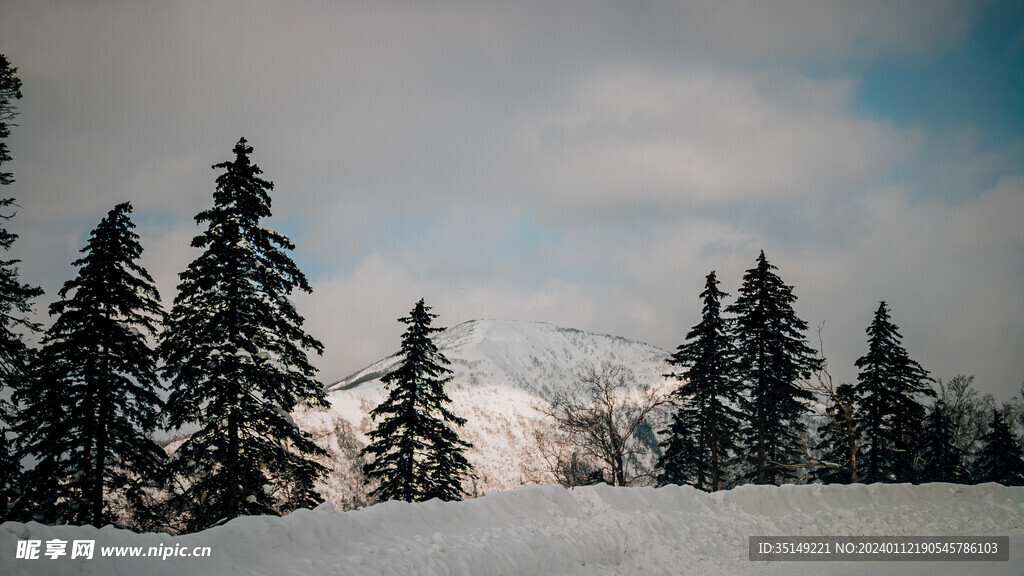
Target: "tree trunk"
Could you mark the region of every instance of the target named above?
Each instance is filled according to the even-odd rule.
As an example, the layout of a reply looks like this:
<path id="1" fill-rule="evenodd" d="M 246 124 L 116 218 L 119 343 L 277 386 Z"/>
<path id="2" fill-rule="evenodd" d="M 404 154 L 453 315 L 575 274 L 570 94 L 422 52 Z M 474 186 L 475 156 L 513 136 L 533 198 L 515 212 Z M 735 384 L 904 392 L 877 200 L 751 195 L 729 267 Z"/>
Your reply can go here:
<path id="1" fill-rule="evenodd" d="M 97 424 L 96 449 L 96 460 L 95 464 L 93 494 L 91 515 L 91 524 L 98 528 L 103 526 L 105 460 L 106 452 L 106 425 L 110 416 L 107 402 L 103 398 L 99 400 L 99 420 Z"/>

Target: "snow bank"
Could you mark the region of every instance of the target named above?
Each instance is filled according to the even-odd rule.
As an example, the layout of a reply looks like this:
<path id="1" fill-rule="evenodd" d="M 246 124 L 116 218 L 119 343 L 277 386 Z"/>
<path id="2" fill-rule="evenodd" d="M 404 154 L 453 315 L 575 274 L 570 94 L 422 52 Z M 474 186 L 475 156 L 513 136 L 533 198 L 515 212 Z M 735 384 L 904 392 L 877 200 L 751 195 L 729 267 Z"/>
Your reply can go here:
<path id="1" fill-rule="evenodd" d="M 0 527 L 0 574 L 40 576 L 50 574 L 218 574 L 318 575 L 539 574 L 897 574 L 902 576 L 956 574 L 1024 574 L 1024 488 L 933 484 L 921 486 L 891 485 L 743 487 L 710 495 L 687 487 L 641 488 L 584 487 L 569 491 L 557 486 L 529 486 L 458 503 L 429 502 L 420 504 L 389 502 L 358 511 L 302 510 L 282 518 L 248 516 L 197 534 L 175 537 L 163 534 L 136 534 L 118 529 L 7 523 Z M 755 535 L 1009 535 L 1010 562 L 770 562 L 748 561 L 747 538 Z M 161 547 L 165 550 L 210 546 L 210 558 L 101 557 L 102 547 Z M 74 540 L 96 540 L 93 560 L 44 557 L 47 539 Z M 19 540 L 43 541 L 39 560 L 15 559 Z"/>

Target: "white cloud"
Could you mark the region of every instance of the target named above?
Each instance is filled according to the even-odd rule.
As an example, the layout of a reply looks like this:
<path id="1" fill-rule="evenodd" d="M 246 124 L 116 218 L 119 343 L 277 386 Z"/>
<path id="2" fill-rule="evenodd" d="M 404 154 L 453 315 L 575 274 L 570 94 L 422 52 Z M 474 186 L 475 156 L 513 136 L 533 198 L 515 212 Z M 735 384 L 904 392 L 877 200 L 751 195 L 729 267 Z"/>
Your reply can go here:
<path id="1" fill-rule="evenodd" d="M 25 280 L 45 285 L 50 303 L 90 229 L 117 202 L 132 200 L 138 215 L 164 214 L 170 222 L 140 227 L 148 265 L 169 305 L 179 273 L 191 258 L 192 216 L 209 204 L 216 174 L 209 165 L 229 159 L 231 146 L 243 134 L 255 147 L 254 159 L 275 183 L 273 224 L 297 227 L 298 258 L 320 264 L 313 296 L 297 298 L 312 333 L 327 344 L 323 379 L 339 378 L 396 349 L 402 328 L 395 319 L 425 296 L 448 326 L 477 316 L 537 320 L 628 336 L 673 349 L 697 317 L 704 274 L 715 268 L 730 293 L 762 247 L 796 288 L 800 313 L 812 324 L 827 319 L 826 344 L 847 366 L 861 349 L 863 330 L 879 298 L 890 300 L 910 348 L 938 373 L 978 371 L 980 380 L 1022 378 L 1013 347 L 1021 344 L 1021 240 L 1009 218 L 1020 213 L 1020 181 L 1006 176 L 1021 173 L 1019 148 L 988 152 L 977 145 L 985 136 L 965 129 L 953 136 L 856 114 L 857 79 L 834 71 L 836 63 L 906 60 L 949 50 L 970 28 L 978 3 L 790 0 L 780 2 L 524 3 L 234 3 L 6 2 L 0 24 L 0 48 L 19 68 L 26 90 L 11 143 L 16 184 L 8 191 L 25 207 L 12 224 L 23 237 L 15 247 Z M 937 195 L 926 189 L 933 179 L 953 191 Z M 801 73 L 810 62 L 824 72 L 812 78 Z"/>
<path id="2" fill-rule="evenodd" d="M 533 131 L 544 162 L 539 171 L 551 175 L 548 186 L 538 189 L 555 202 L 572 201 L 613 205 L 647 203 L 674 210 L 755 200 L 791 199 L 866 187 L 917 149 L 923 136 L 914 130 L 897 130 L 887 122 L 859 118 L 849 109 L 853 83 L 846 78 L 813 80 L 790 73 L 727 73 L 703 67 L 679 71 L 637 70 L 603 71 L 581 83 L 568 105 L 540 121 Z M 525 170 L 524 174 L 535 175 L 539 170 Z"/>
<path id="3" fill-rule="evenodd" d="M 1024 179 L 1006 178 L 980 196 L 962 204 L 938 200 L 914 201 L 909 193 L 883 189 L 863 200 L 870 213 L 859 235 L 839 251 L 810 248 L 802 254 L 783 257 L 792 272 L 786 279 L 796 284 L 798 294 L 814 312 L 807 321 L 827 320 L 826 345 L 837 374 L 850 382 L 856 375 L 853 361 L 867 350 L 864 332 L 880 299 L 889 302 L 895 324 L 901 327 L 907 349 L 933 376 L 947 379 L 959 373 L 978 375 L 978 386 L 1004 399 L 1017 392 L 1024 379 L 1024 360 L 1018 352 L 1024 347 L 1024 305 L 1019 287 L 1024 285 L 1024 236 L 1019 225 L 1019 215 L 1024 213 Z"/>

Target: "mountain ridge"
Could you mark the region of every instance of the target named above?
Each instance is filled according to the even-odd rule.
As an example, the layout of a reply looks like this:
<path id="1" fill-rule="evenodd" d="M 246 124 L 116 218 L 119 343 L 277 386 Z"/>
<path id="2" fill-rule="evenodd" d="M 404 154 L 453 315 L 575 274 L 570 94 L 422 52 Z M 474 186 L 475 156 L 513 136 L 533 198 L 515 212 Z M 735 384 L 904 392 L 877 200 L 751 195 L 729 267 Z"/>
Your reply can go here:
<path id="1" fill-rule="evenodd" d="M 573 385 L 585 369 L 609 363 L 624 366 L 634 375 L 637 388 L 647 385 L 667 388 L 675 385 L 674 379 L 666 379 L 668 353 L 654 346 L 622 337 L 557 326 L 549 323 L 485 319 L 463 322 L 432 336 L 440 352 L 449 359 L 453 378 L 446 387 L 453 412 L 468 421 L 459 434 L 474 446 L 466 453 L 477 474 L 468 490 L 477 494 L 510 489 L 528 483 L 554 481 L 544 471 L 546 464 L 536 450 L 535 431 L 549 424 L 538 408 L 547 405 L 555 393 Z M 358 486 L 359 449 L 367 443 L 366 435 L 374 426 L 368 414 L 388 393 L 379 379 L 400 364 L 401 353 L 394 353 L 326 387 L 332 406 L 329 410 L 297 410 L 296 419 L 332 453 L 331 476 L 321 487 L 327 497 L 340 507 L 358 506 L 364 495 Z"/>

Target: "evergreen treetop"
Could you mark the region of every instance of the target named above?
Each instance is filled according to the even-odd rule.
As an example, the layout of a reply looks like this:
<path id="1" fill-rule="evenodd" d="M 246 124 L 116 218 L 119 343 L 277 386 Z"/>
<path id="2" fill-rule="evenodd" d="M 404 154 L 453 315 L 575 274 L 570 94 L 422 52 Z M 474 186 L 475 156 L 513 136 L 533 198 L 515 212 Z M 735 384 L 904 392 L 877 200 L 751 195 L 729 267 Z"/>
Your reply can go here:
<path id="1" fill-rule="evenodd" d="M 868 336 L 868 352 L 854 363 L 858 367 L 857 410 L 861 417 L 866 446 L 864 458 L 864 482 L 900 482 L 915 481 L 917 472 L 915 466 L 920 450 L 919 442 L 926 410 L 919 398 L 937 396 L 928 384 L 933 381 L 921 366 L 910 358 L 901 343 L 902 338 L 896 325 L 891 322 L 887 303 L 882 300 L 867 331 Z"/>
<path id="2" fill-rule="evenodd" d="M 22 98 L 21 88 L 22 82 L 17 76 L 17 68 L 12 66 L 5 55 L 0 54 L 0 185 L 9 185 L 14 181 L 11 173 L 2 171 L 2 166 L 11 160 L 10 151 L 5 140 L 10 136 L 11 121 L 17 114 L 13 101 Z"/>
<path id="3" fill-rule="evenodd" d="M 761 251 L 755 267 L 745 272 L 737 300 L 725 310 L 735 315 L 733 334 L 738 353 L 740 374 L 749 393 L 741 402 L 747 418 L 743 432 L 751 470 L 747 475 L 758 484 L 778 484 L 798 477 L 797 469 L 806 448 L 802 445 L 806 425 L 801 418 L 810 411 L 809 403 L 814 398 L 812 393 L 797 384 L 806 379 L 821 365 L 814 350 L 809 347 L 803 334 L 807 328 L 807 323 L 797 317 L 792 307 L 796 299 L 791 286 L 785 285 Z"/>
<path id="4" fill-rule="evenodd" d="M 679 405 L 675 414 L 665 442 L 666 450 L 658 467 L 662 470 L 662 482 L 678 482 L 691 475 L 682 468 L 692 470 L 692 478 L 685 482 L 703 490 L 721 490 L 725 480 L 725 462 L 736 448 L 742 414 L 737 410 L 740 400 L 736 353 L 726 320 L 721 317 L 721 299 L 729 295 L 718 289 L 719 282 L 714 271 L 707 275 L 704 291 L 699 295 L 703 301 L 702 319 L 686 336 L 686 340 L 668 360 L 671 365 L 686 368 L 682 373 L 674 372 L 665 376 L 678 378 L 682 382 L 672 394 Z"/>
<path id="5" fill-rule="evenodd" d="M 1024 451 L 1019 440 L 1013 434 L 1010 423 L 1000 410 L 993 409 L 991 422 L 989 430 L 981 439 L 981 446 L 974 464 L 973 476 L 976 483 L 995 482 L 1008 486 L 1024 486 Z"/>
<path id="6" fill-rule="evenodd" d="M 213 206 L 194 217 L 207 230 L 193 239 L 191 246 L 205 250 L 180 275 L 181 282 L 159 349 L 172 390 L 167 406 L 168 425 L 174 429 L 191 423 L 200 426 L 173 455 L 175 473 L 187 479 L 188 487 L 176 502 L 188 510 L 186 530 L 198 529 L 241 515 L 283 512 L 294 506 L 314 506 L 319 500 L 308 486 L 327 469 L 309 458 L 326 454 L 288 415 L 300 402 L 315 406 L 328 406 L 323 387 L 314 379 L 315 369 L 308 361 L 307 350 L 322 354 L 322 345 L 303 330 L 303 321 L 289 297 L 294 289 L 311 292 L 309 282 L 285 251 L 295 249 L 289 238 L 259 223 L 270 215 L 272 183 L 260 177 L 262 170 L 250 161 L 251 148 L 243 137 L 234 147 L 235 159 L 212 166 L 219 171 Z M 280 495 L 294 492 L 292 482 L 305 486 L 300 502 L 285 503 Z"/>
<path id="7" fill-rule="evenodd" d="M 390 395 L 369 414 L 380 423 L 368 435 L 372 442 L 361 452 L 374 458 L 364 468 L 368 482 L 379 481 L 372 495 L 382 500 L 424 501 L 433 498 L 444 500 L 459 500 L 464 494 L 460 483 L 470 474 L 470 466 L 463 453 L 471 444 L 460 439 L 452 427 L 465 425 L 465 420 L 452 413 L 446 405 L 451 402 L 443 388 L 451 379 L 449 363 L 429 336 L 445 329 L 429 326 L 436 316 L 421 298 L 408 316 L 398 320 L 408 326 L 402 338 L 402 361 L 396 369 L 381 378 Z"/>
<path id="8" fill-rule="evenodd" d="M 142 250 L 129 215 L 133 206 L 124 202 L 114 207 L 93 231 L 81 257 L 72 263 L 80 269 L 76 278 L 65 282 L 59 293 L 61 299 L 50 306 L 50 314 L 59 316 L 44 336 L 33 384 L 18 391 L 18 400 L 24 407 L 19 425 L 24 453 L 43 463 L 35 479 L 55 492 L 30 494 L 28 498 L 44 517 L 53 514 L 58 521 L 99 526 L 116 519 L 110 503 L 124 498 L 137 512 L 143 507 L 144 487 L 155 485 L 165 452 L 151 439 L 161 406 L 155 356 L 145 339 L 156 335 L 163 316 L 153 279 L 139 262 Z M 37 477 L 44 471 L 55 476 L 49 479 Z"/>

